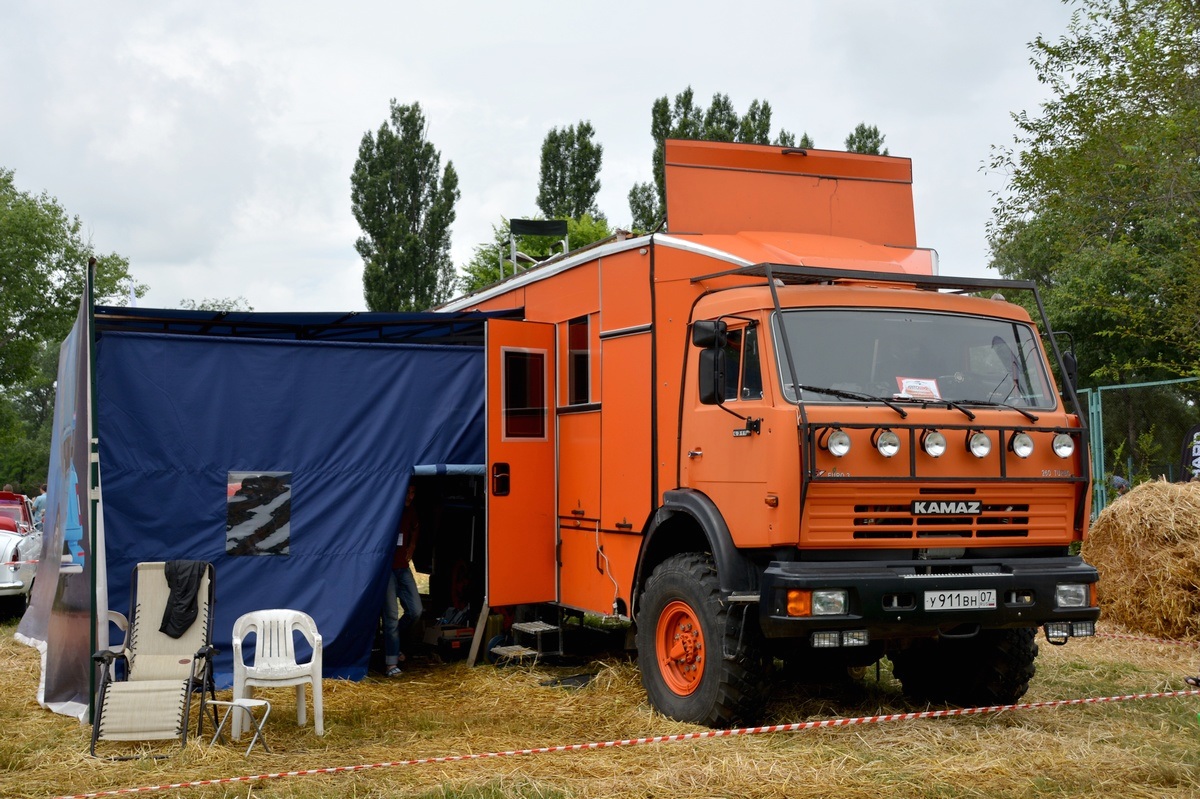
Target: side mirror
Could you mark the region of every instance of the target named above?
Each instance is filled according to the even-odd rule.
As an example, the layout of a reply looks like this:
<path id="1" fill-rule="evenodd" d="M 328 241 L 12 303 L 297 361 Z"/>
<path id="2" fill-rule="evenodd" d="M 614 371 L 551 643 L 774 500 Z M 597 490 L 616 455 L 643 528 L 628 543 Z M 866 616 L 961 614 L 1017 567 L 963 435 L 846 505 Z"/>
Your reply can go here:
<path id="1" fill-rule="evenodd" d="M 1068 351 L 1062 354 L 1064 373 L 1064 378 L 1072 389 L 1076 389 L 1078 385 L 1078 378 L 1077 374 L 1078 370 L 1077 361 L 1073 352 Z"/>
<path id="2" fill-rule="evenodd" d="M 707 405 L 719 405 L 724 403 L 726 383 L 726 351 L 722 348 L 713 347 L 703 350 L 699 355 L 698 377 L 700 403 Z"/>
<path id="3" fill-rule="evenodd" d="M 694 346 L 706 348 L 723 348 L 727 342 L 727 325 L 724 321 L 698 320 L 693 323 L 692 332 L 692 342 Z"/>

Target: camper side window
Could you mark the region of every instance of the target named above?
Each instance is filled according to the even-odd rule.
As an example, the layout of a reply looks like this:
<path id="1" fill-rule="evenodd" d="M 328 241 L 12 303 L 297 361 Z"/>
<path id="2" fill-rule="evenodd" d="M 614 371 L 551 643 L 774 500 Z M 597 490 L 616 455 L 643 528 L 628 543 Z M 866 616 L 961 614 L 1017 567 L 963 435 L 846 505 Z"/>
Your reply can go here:
<path id="1" fill-rule="evenodd" d="M 587 404 L 590 400 L 590 387 L 589 328 L 587 315 L 567 321 L 567 341 L 568 405 L 576 405 Z"/>

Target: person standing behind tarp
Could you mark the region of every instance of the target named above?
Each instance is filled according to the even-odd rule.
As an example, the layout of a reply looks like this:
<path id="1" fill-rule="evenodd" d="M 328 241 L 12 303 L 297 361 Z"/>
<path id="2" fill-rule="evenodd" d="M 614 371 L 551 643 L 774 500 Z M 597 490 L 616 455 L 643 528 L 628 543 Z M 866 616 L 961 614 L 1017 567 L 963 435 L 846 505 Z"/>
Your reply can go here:
<path id="1" fill-rule="evenodd" d="M 37 529 L 42 529 L 46 503 L 47 499 L 47 484 L 42 484 L 38 490 L 38 494 L 33 501 L 33 520 L 34 524 Z"/>
<path id="2" fill-rule="evenodd" d="M 419 526 L 416 509 L 413 504 L 416 493 L 415 485 L 410 482 L 397 532 L 396 545 L 383 608 L 383 619 L 385 642 L 385 674 L 389 677 L 399 676 L 402 672 L 399 662 L 405 658 L 399 647 L 404 634 L 422 613 L 422 606 L 419 592 L 411 566 L 412 557 L 415 550 L 419 533 Z M 403 615 L 398 614 L 398 602 L 403 611 Z"/>

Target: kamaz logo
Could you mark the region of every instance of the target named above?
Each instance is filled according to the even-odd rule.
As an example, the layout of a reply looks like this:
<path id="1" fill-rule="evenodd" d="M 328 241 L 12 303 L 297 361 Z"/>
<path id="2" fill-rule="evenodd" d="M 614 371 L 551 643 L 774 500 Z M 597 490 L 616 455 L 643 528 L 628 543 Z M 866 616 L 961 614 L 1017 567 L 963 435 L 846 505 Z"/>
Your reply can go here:
<path id="1" fill-rule="evenodd" d="M 978 501 L 912 501 L 911 512 L 915 515 L 979 515 L 982 510 L 982 503 Z"/>

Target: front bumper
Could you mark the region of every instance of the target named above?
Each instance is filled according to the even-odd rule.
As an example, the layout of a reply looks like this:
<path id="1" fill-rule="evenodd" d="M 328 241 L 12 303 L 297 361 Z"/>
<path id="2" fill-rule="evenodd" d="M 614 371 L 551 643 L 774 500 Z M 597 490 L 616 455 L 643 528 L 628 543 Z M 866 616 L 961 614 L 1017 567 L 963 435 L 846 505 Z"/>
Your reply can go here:
<path id="1" fill-rule="evenodd" d="M 930 561 L 772 562 L 763 574 L 760 593 L 760 625 L 767 638 L 803 638 L 818 630 L 868 630 L 871 640 L 958 633 L 961 628 L 974 626 L 991 629 L 1039 626 L 1052 621 L 1095 621 L 1099 616 L 1098 606 L 1059 608 L 1055 602 L 1057 584 L 1094 584 L 1099 580 L 1097 570 L 1076 556 L 1025 559 Z M 840 615 L 790 617 L 787 612 L 787 593 L 790 589 L 811 590 L 844 589 L 848 594 L 847 613 Z M 995 607 L 933 610 L 925 608 L 927 596 L 941 592 L 969 592 L 994 589 Z"/>

